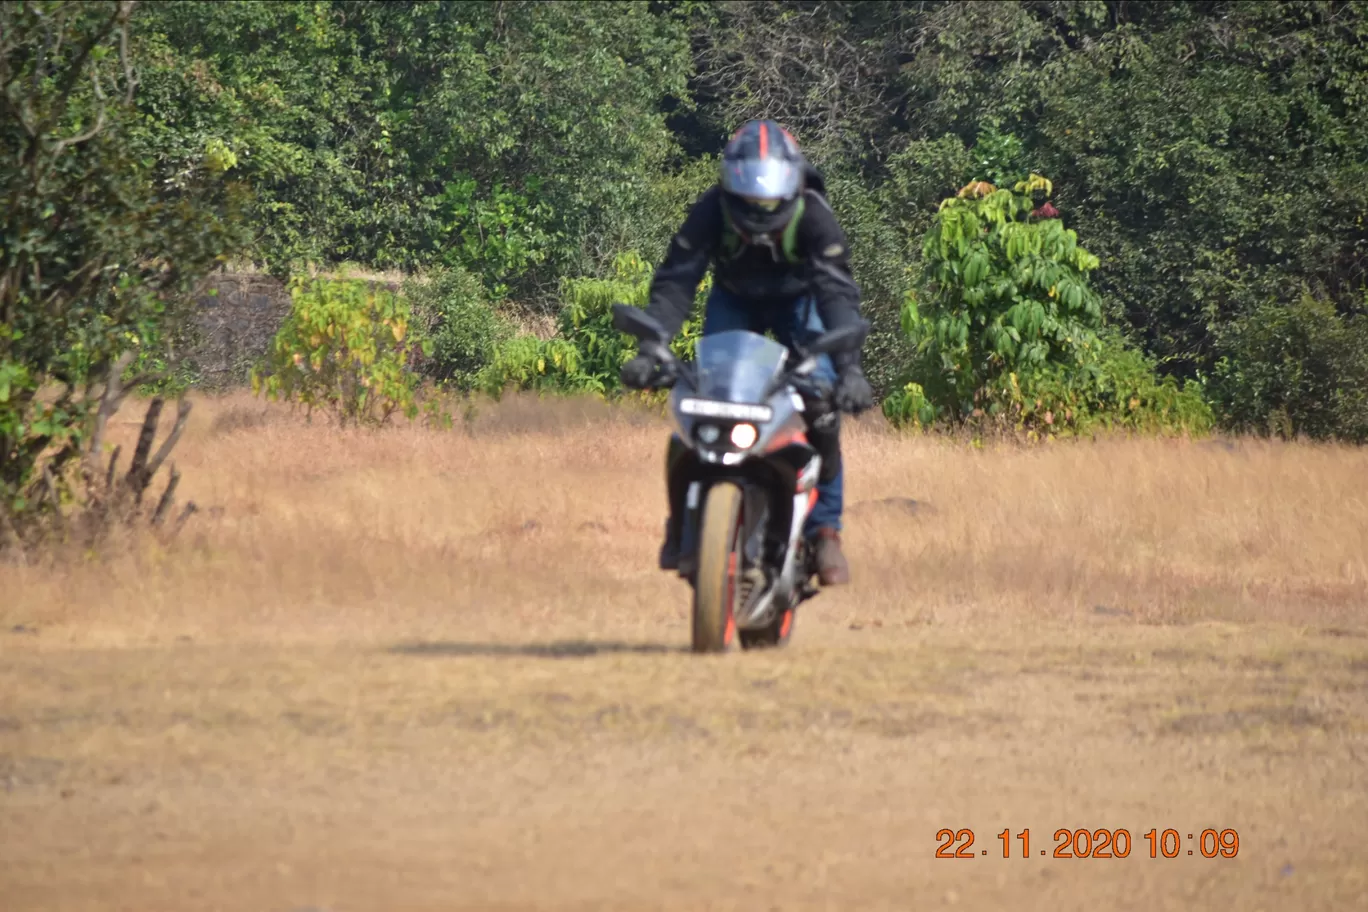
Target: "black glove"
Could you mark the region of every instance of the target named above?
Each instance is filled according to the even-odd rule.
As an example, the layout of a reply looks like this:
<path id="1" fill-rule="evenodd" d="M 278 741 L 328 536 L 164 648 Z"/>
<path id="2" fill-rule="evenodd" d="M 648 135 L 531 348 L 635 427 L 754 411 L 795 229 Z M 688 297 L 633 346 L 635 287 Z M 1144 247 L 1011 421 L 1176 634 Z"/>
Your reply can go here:
<path id="1" fill-rule="evenodd" d="M 873 391 L 859 366 L 851 366 L 842 371 L 838 378 L 833 397 L 838 410 L 857 415 L 873 407 Z"/>
<path id="2" fill-rule="evenodd" d="M 633 389 L 643 389 L 668 386 L 674 380 L 672 370 L 655 355 L 643 352 L 623 365 L 620 372 L 620 379 L 624 386 Z"/>

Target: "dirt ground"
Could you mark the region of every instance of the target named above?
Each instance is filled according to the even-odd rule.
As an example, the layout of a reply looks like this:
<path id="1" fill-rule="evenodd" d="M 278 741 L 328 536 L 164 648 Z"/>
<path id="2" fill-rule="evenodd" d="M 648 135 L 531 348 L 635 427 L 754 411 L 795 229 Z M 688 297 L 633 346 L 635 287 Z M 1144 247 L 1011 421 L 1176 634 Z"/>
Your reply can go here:
<path id="1" fill-rule="evenodd" d="M 101 558 L 73 554 L 0 570 L 0 910 L 33 910 L 675 910 L 1146 909 L 1346 910 L 1368 908 L 1368 453 L 1349 449 L 1249 442 L 1100 442 L 1018 450 L 906 439 L 864 420 L 848 430 L 846 540 L 854 582 L 803 605 L 789 649 L 712 657 L 688 655 L 688 586 L 653 569 L 662 516 L 663 422 L 647 414 L 586 403 L 511 401 L 452 431 L 340 432 L 240 396 L 200 401 L 177 455 L 183 494 L 203 508 L 175 543 L 132 542 Z M 1059 829 L 1086 830 L 1078 855 L 1099 829 L 1129 831 L 1129 855 L 1113 857 L 1055 857 Z M 1205 847 L 1239 834 L 1235 857 L 1203 857 Z M 1150 856 L 1166 828 L 1177 832 L 1176 857 Z M 936 858 L 938 844 L 963 847 L 974 836 L 963 858 Z M 129 439 L 137 413 L 127 407 L 119 439 Z"/>

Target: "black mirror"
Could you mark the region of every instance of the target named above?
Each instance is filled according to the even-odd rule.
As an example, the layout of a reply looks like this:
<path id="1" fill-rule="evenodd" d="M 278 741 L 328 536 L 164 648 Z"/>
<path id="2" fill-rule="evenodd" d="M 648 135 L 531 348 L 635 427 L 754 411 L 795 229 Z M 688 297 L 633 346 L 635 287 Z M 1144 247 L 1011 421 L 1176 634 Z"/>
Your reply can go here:
<path id="1" fill-rule="evenodd" d="M 807 352 L 814 355 L 823 354 L 843 353 L 856 350 L 862 345 L 871 327 L 869 321 L 861 320 L 857 323 L 839 328 L 825 333 L 819 337 L 810 345 L 805 348 Z"/>
<path id="2" fill-rule="evenodd" d="M 614 303 L 612 307 L 613 319 L 612 324 L 615 329 L 633 336 L 640 340 L 656 340 L 663 345 L 668 343 L 667 335 L 663 327 L 642 309 L 622 303 Z"/>

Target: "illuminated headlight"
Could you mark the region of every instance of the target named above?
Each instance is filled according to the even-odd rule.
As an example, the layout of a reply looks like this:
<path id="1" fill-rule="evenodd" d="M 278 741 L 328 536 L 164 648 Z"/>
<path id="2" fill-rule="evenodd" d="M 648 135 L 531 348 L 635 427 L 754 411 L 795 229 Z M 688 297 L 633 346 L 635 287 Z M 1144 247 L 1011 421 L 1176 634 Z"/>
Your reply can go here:
<path id="1" fill-rule="evenodd" d="M 758 433 L 754 425 L 742 423 L 734 426 L 731 432 L 730 439 L 733 445 L 742 450 L 750 448 L 757 441 Z"/>
<path id="2" fill-rule="evenodd" d="M 717 441 L 720 435 L 720 429 L 714 425 L 703 425 L 698 428 L 698 437 L 703 443 L 711 445 Z"/>

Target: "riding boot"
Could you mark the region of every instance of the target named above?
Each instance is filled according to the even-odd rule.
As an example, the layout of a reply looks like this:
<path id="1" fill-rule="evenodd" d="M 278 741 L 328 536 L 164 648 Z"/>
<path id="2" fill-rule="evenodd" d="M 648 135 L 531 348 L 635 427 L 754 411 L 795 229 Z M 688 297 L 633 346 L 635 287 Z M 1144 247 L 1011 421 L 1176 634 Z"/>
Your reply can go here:
<path id="1" fill-rule="evenodd" d="M 674 521 L 674 516 L 666 519 L 665 528 L 665 538 L 659 553 L 659 569 L 664 570 L 678 570 L 681 557 L 681 533 L 679 528 L 682 524 Z"/>
<path id="2" fill-rule="evenodd" d="M 691 455 L 677 435 L 672 435 L 666 452 L 666 483 L 669 514 L 666 520 L 664 538 L 659 555 L 659 567 L 663 570 L 676 570 L 680 568 L 684 519 L 686 510 L 687 474 L 680 471 L 682 461 L 689 459 Z"/>
<path id="3" fill-rule="evenodd" d="M 849 567 L 846 559 L 842 552 L 839 531 L 829 528 L 819 528 L 809 541 L 812 548 L 813 562 L 821 583 L 823 587 L 846 584 L 850 581 Z"/>

